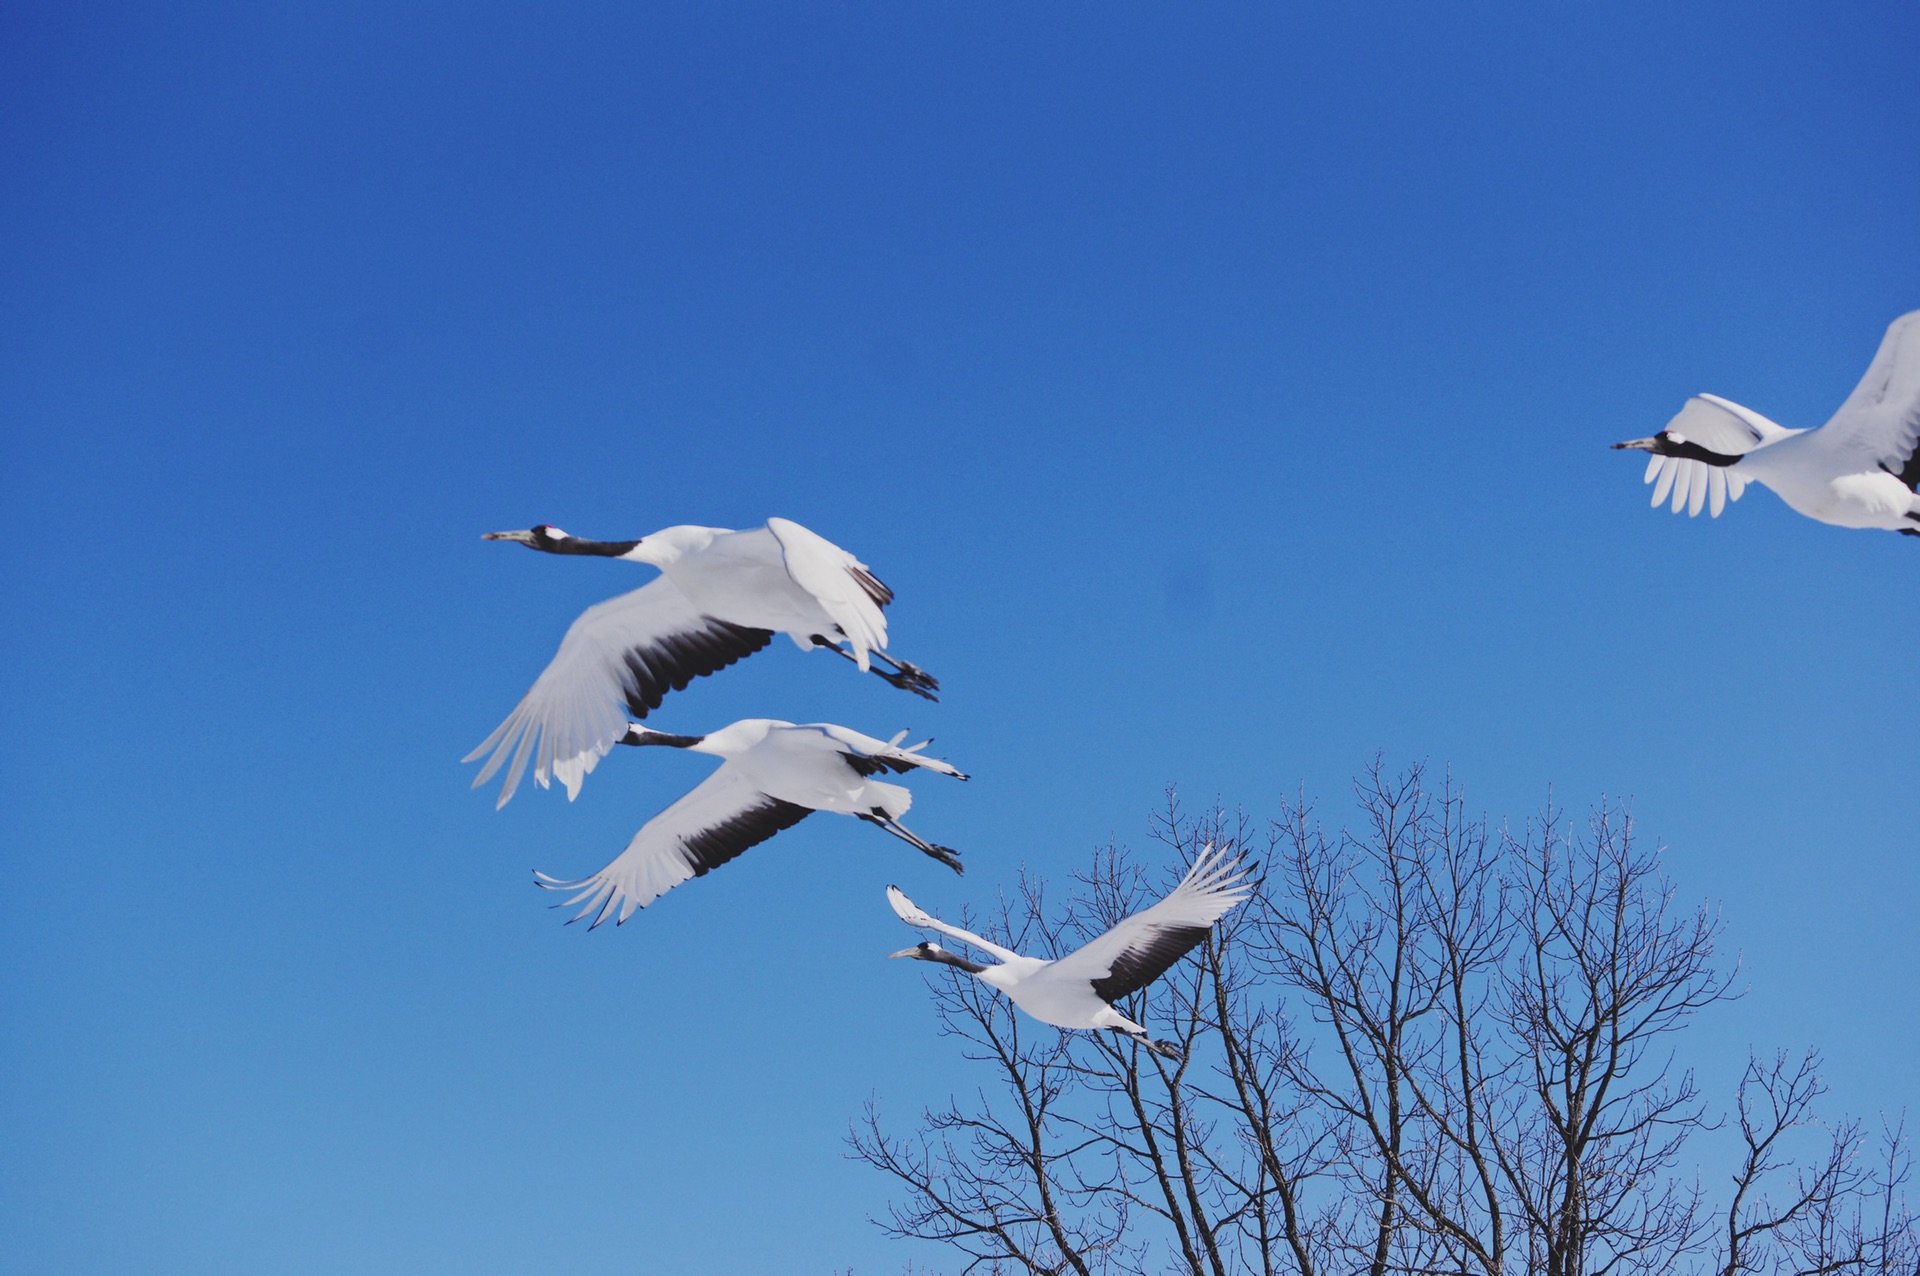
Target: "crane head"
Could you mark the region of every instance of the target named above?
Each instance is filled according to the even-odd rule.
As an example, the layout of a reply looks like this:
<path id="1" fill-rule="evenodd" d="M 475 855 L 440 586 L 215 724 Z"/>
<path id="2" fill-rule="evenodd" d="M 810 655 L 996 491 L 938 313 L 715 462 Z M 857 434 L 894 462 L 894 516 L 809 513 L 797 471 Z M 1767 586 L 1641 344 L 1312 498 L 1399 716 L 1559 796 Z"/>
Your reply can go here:
<path id="1" fill-rule="evenodd" d="M 484 534 L 482 539 L 514 541 L 535 549 L 550 550 L 559 543 L 571 539 L 567 533 L 551 525 L 542 524 L 526 530 L 503 531 Z"/>
<path id="2" fill-rule="evenodd" d="M 889 958 L 910 958 L 947 965 L 970 974 L 978 975 L 990 967 L 969 960 L 955 953 L 949 952 L 936 943 L 927 941 L 891 954 Z"/>

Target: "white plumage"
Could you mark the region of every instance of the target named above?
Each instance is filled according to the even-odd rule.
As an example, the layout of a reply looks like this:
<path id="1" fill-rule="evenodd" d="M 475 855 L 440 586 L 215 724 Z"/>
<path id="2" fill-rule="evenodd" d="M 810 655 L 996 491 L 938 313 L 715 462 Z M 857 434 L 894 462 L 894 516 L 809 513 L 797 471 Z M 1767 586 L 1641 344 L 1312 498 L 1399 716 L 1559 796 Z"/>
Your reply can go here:
<path id="1" fill-rule="evenodd" d="M 487 535 L 551 553 L 602 556 L 655 565 L 663 574 L 645 586 L 588 608 L 568 629 L 554 657 L 507 719 L 464 760 L 486 759 L 473 787 L 507 769 L 497 805 L 505 806 L 532 760 L 537 784 L 559 779 L 573 799 L 585 778 L 620 738 L 630 717 L 644 719 L 666 694 L 766 647 L 775 633 L 785 633 L 803 650 L 825 646 L 893 684 L 932 700 L 939 683 L 921 669 L 887 655 L 886 607 L 894 595 L 853 555 L 796 523 L 775 517 L 762 528 L 743 531 L 692 526 L 674 526 L 635 541 L 601 542 L 580 539 L 550 526 Z M 890 668 L 873 667 L 875 657 Z"/>
<path id="2" fill-rule="evenodd" d="M 725 758 L 721 768 L 640 828 L 622 854 L 589 878 L 569 882 L 537 873 L 540 884 L 551 889 L 577 892 L 561 906 L 583 905 L 573 921 L 594 914 L 593 927 L 611 918 L 620 923 L 678 884 L 706 873 L 818 810 L 847 814 L 875 824 L 960 872 L 958 852 L 925 842 L 898 822 L 911 806 L 911 794 L 905 787 L 872 778 L 882 771 L 904 773 L 921 767 L 963 780 L 968 777 L 944 761 L 920 754 L 926 743 L 899 748 L 904 731 L 889 743 L 834 724 L 795 724 L 769 719 L 748 719 L 704 736 L 676 736 L 631 723 L 619 743 L 684 748 Z"/>
<path id="3" fill-rule="evenodd" d="M 1070 1029 L 1105 1029 L 1127 1034 L 1151 1050 L 1176 1058 L 1179 1052 L 1168 1043 L 1151 1041 L 1145 1029 L 1110 1004 L 1146 987 L 1204 939 L 1214 923 L 1250 894 L 1239 859 L 1209 845 L 1174 890 L 1154 905 L 1128 917 L 1076 951 L 1054 961 L 1023 956 L 968 931 L 939 921 L 913 904 L 898 887 L 889 886 L 886 896 L 897 915 L 909 924 L 951 936 L 997 959 L 998 965 L 979 965 L 927 941 L 889 956 L 933 961 L 961 968 L 1006 995 L 1025 1013 L 1050 1025 Z"/>
<path id="4" fill-rule="evenodd" d="M 1672 511 L 1696 516 L 1704 506 L 1717 518 L 1729 500 L 1738 500 L 1749 480 L 1771 487 L 1793 510 L 1819 521 L 1843 527 L 1884 529 L 1920 536 L 1920 454 L 1920 310 L 1894 320 L 1859 385 L 1825 425 L 1813 430 L 1787 429 L 1752 410 L 1713 395 L 1695 396 L 1657 436 L 1623 442 L 1614 447 L 1652 452 L 1644 480 L 1653 485 L 1653 506 L 1670 499 Z"/>

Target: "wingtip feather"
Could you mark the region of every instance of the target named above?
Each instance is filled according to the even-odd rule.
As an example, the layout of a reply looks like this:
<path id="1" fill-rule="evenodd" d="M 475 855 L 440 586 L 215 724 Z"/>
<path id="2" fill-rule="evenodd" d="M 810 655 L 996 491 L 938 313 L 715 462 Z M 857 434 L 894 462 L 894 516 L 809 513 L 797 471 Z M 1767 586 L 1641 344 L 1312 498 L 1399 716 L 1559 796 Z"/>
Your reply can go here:
<path id="1" fill-rule="evenodd" d="M 1679 472 L 1680 467 L 1677 463 L 1663 468 L 1658 477 L 1658 481 L 1654 487 L 1650 504 L 1651 508 L 1658 509 L 1668 496 Z"/>
<path id="2" fill-rule="evenodd" d="M 909 924 L 920 928 L 931 928 L 932 918 L 913 903 L 900 888 L 890 884 L 886 892 L 889 903 L 896 915 Z"/>

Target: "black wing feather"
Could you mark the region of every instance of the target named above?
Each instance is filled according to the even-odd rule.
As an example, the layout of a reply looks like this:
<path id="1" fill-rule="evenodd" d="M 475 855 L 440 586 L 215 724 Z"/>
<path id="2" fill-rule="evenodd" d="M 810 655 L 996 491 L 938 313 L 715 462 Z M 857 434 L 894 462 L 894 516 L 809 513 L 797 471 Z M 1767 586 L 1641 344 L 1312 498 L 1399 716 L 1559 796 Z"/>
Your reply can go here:
<path id="1" fill-rule="evenodd" d="M 871 777 L 884 771 L 900 774 L 905 774 L 917 768 L 911 763 L 883 756 L 868 756 L 856 754 L 842 754 L 843 758 L 849 767 L 862 777 Z"/>
<path id="2" fill-rule="evenodd" d="M 712 827 L 681 840 L 688 863 L 697 878 L 735 858 L 746 850 L 795 825 L 813 812 L 812 808 L 765 796 L 762 802 Z"/>
<path id="3" fill-rule="evenodd" d="M 1893 473 L 1911 490 L 1920 493 L 1920 445 L 1916 445 L 1906 459 L 1902 468 L 1896 471 L 1889 466 L 1882 467 Z"/>
<path id="4" fill-rule="evenodd" d="M 704 617 L 701 629 L 669 635 L 650 645 L 629 650 L 623 658 L 632 682 L 625 698 L 628 710 L 637 719 L 642 719 L 661 704 L 668 692 L 682 690 L 695 678 L 711 674 L 766 647 L 772 641 L 773 631 L 736 625 L 713 617 Z"/>
<path id="5" fill-rule="evenodd" d="M 889 605 L 894 597 L 894 593 L 875 576 L 864 568 L 852 567 L 849 571 L 861 588 L 877 606 L 883 608 Z"/>
<path id="6" fill-rule="evenodd" d="M 1102 1000 L 1113 1003 L 1149 985 L 1192 949 L 1204 941 L 1211 928 L 1207 926 L 1166 926 L 1154 928 L 1141 943 L 1129 948 L 1113 965 L 1108 975 L 1091 983 L 1093 990 Z"/>

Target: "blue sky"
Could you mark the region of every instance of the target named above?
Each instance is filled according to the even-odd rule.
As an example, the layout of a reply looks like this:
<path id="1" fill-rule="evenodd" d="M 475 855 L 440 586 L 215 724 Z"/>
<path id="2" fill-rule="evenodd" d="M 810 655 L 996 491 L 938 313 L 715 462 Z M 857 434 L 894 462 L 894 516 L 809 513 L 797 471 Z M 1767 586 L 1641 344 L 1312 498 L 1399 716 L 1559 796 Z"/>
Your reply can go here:
<path id="1" fill-rule="evenodd" d="M 938 1038 L 918 975 L 879 960 L 908 937 L 880 896 L 896 880 L 936 913 L 984 902 L 1023 865 L 1063 876 L 1110 836 L 1139 845 L 1164 787 L 1265 812 L 1302 782 L 1339 817 L 1347 776 L 1373 755 L 1451 765 L 1474 807 L 1518 819 L 1544 799 L 1628 798 L 1686 896 L 1719 901 L 1754 991 L 1694 1031 L 1704 1076 L 1730 1076 L 1749 1045 L 1824 1048 L 1837 1111 L 1872 1114 L 1920 1096 L 1914 777 L 1919 548 L 1903 538 L 1812 525 L 1757 488 L 1716 523 L 1647 510 L 1641 465 L 1604 445 L 1655 431 L 1691 392 L 1717 391 L 1792 425 L 1818 425 L 1853 385 L 1889 319 L 1920 304 L 1920 124 L 1910 80 L 1920 16 L 1893 2 L 1709 5 L 1012 6 L 13 5 L 0 23 L 0 493 L 5 496 L 3 837 L 0 1266 L 23 1273 L 893 1271 L 940 1255 L 886 1244 L 866 1223 L 887 1187 L 841 1157 L 840 1134 L 870 1093 L 898 1115 L 973 1080 Z M 527 871 L 589 872 L 709 764 L 684 755 L 611 758 L 575 803 L 534 791 L 497 814 L 457 760 L 511 708 L 576 610 L 649 574 L 481 542 L 480 532 L 543 521 L 609 539 L 683 522 L 745 527 L 780 513 L 856 550 L 896 589 L 895 648 L 944 678 L 937 707 L 784 649 L 688 689 L 651 721 L 694 732 L 752 715 L 931 733 L 972 784 L 918 783 L 914 827 L 967 853 L 963 881 L 852 822 L 819 817 L 610 933 L 561 929 Z"/>

